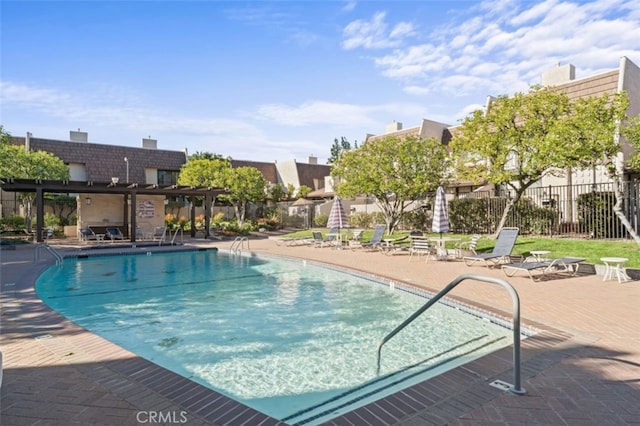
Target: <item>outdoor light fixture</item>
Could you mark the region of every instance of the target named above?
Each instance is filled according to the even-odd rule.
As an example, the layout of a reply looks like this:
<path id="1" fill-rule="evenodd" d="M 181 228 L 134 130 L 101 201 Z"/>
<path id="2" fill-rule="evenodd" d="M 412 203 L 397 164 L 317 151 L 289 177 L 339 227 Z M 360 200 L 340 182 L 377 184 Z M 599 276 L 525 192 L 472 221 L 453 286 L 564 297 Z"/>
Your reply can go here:
<path id="1" fill-rule="evenodd" d="M 93 200 L 89 197 L 86 197 L 85 202 L 87 205 L 91 205 L 92 201 Z"/>
<path id="2" fill-rule="evenodd" d="M 118 184 L 119 180 L 119 177 L 111 177 L 111 181 L 113 185 Z"/>

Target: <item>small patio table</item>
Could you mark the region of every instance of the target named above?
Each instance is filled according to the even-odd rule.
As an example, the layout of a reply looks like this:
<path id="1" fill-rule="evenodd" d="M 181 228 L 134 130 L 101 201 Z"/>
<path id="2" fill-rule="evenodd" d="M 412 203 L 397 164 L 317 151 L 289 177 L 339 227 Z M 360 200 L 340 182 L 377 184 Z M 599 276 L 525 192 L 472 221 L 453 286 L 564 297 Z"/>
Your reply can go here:
<path id="1" fill-rule="evenodd" d="M 429 240 L 437 244 L 437 260 L 448 260 L 449 254 L 446 248 L 446 242 L 457 242 L 462 239 L 455 237 L 434 237 Z M 456 250 L 455 257 L 459 257 Z"/>
<path id="2" fill-rule="evenodd" d="M 604 257 L 600 259 L 605 265 L 605 271 L 603 281 L 607 281 L 616 277 L 619 283 L 628 281 L 631 278 L 624 272 L 624 265 L 628 260 L 628 258 L 616 257 Z"/>
<path id="3" fill-rule="evenodd" d="M 550 251 L 546 250 L 534 250 L 530 251 L 530 253 L 537 262 L 541 262 L 546 260 L 545 256 L 551 253 Z"/>

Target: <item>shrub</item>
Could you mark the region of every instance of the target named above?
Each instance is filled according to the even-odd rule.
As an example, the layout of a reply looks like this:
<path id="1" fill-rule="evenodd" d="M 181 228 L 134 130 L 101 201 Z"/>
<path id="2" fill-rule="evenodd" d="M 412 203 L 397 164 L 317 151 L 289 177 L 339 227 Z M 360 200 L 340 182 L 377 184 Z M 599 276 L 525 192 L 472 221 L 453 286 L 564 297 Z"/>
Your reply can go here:
<path id="1" fill-rule="evenodd" d="M 211 225 L 221 226 L 224 221 L 225 221 L 225 217 L 224 213 L 221 212 L 214 214 L 210 221 Z M 203 222 L 204 220 L 204 215 L 203 217 Z"/>
<path id="2" fill-rule="evenodd" d="M 430 228 L 431 218 L 430 212 L 426 209 L 419 208 L 404 213 L 402 220 L 405 226 L 411 229 L 424 230 Z"/>
<path id="3" fill-rule="evenodd" d="M 372 223 L 372 215 L 368 213 L 362 212 L 355 212 L 349 216 L 349 222 L 352 227 L 359 228 L 370 228 Z"/>
<path id="4" fill-rule="evenodd" d="M 578 195 L 578 218 L 580 231 L 584 233 L 588 233 L 594 238 L 622 238 L 626 233 L 623 228 L 618 217 L 613 212 L 613 207 L 616 203 L 615 194 L 612 192 L 593 192 L 584 194 Z"/>
<path id="5" fill-rule="evenodd" d="M 328 215 L 326 214 L 319 214 L 315 216 L 313 221 L 315 226 L 322 227 L 326 227 L 328 220 Z"/>
<path id="6" fill-rule="evenodd" d="M 54 214 L 50 213 L 46 213 L 44 217 L 44 223 L 45 227 L 54 229 L 60 226 L 60 220 L 58 216 Z"/>
<path id="7" fill-rule="evenodd" d="M 166 213 L 164 218 L 165 226 L 171 230 L 172 230 L 176 229 L 178 221 L 178 217 L 175 215 L 170 213 Z"/>
<path id="8" fill-rule="evenodd" d="M 21 230 L 25 228 L 25 219 L 23 216 L 15 215 L 10 215 L 0 220 L 5 227 L 17 230 Z"/>

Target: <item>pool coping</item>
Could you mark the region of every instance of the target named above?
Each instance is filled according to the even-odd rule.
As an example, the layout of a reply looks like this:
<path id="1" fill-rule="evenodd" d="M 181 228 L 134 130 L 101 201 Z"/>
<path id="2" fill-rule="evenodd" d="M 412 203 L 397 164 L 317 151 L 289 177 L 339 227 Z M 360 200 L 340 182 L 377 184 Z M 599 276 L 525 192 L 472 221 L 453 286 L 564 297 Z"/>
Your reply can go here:
<path id="1" fill-rule="evenodd" d="M 185 410 L 194 420 L 199 419 L 205 424 L 286 424 L 131 353 L 73 323 L 48 307 L 37 297 L 34 287 L 35 281 L 42 271 L 50 266 L 50 261 L 31 268 L 10 288 L 3 288 L 3 297 L 8 293 L 21 305 L 40 312 L 42 316 L 36 325 L 28 324 L 28 318 L 17 318 L 24 334 L 26 329 L 31 337 L 66 363 L 82 369 L 83 373 L 136 407 L 145 408 L 145 399 L 140 399 L 140 395 L 148 395 L 149 391 L 164 400 L 161 404 L 177 410 Z M 330 420 L 326 424 L 357 424 L 363 422 L 377 424 L 412 424 L 441 423 L 456 419 L 463 414 L 499 396 L 504 395 L 504 391 L 489 385 L 496 379 L 510 383 L 513 377 L 512 348 L 510 346 L 471 362 Z M 538 334 L 521 341 L 521 366 L 522 380 L 533 376 L 574 353 L 579 346 L 589 343 L 590 337 L 580 336 L 539 323 L 523 319 L 526 325 L 537 330 Z M 466 300 L 457 300 L 502 317 L 510 317 L 504 312 Z M 415 285 L 386 277 L 382 277 L 411 287 Z M 355 268 L 337 268 L 363 273 Z M 313 262 L 331 267 L 337 266 L 317 261 Z"/>

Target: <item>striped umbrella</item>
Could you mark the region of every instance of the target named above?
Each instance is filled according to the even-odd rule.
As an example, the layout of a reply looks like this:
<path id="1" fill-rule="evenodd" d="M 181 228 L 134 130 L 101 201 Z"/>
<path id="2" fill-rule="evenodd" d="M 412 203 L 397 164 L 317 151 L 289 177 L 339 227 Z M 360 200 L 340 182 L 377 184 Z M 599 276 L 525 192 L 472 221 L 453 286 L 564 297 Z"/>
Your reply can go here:
<path id="1" fill-rule="evenodd" d="M 334 200 L 332 207 L 330 211 L 327 223 L 327 228 L 336 228 L 340 229 L 349 227 L 348 219 L 342 205 L 341 200 L 338 196 Z"/>
<path id="2" fill-rule="evenodd" d="M 432 232 L 439 233 L 442 237 L 442 233 L 449 231 L 449 221 L 445 193 L 443 186 L 439 186 L 436 193 L 434 210 L 432 226 Z"/>

